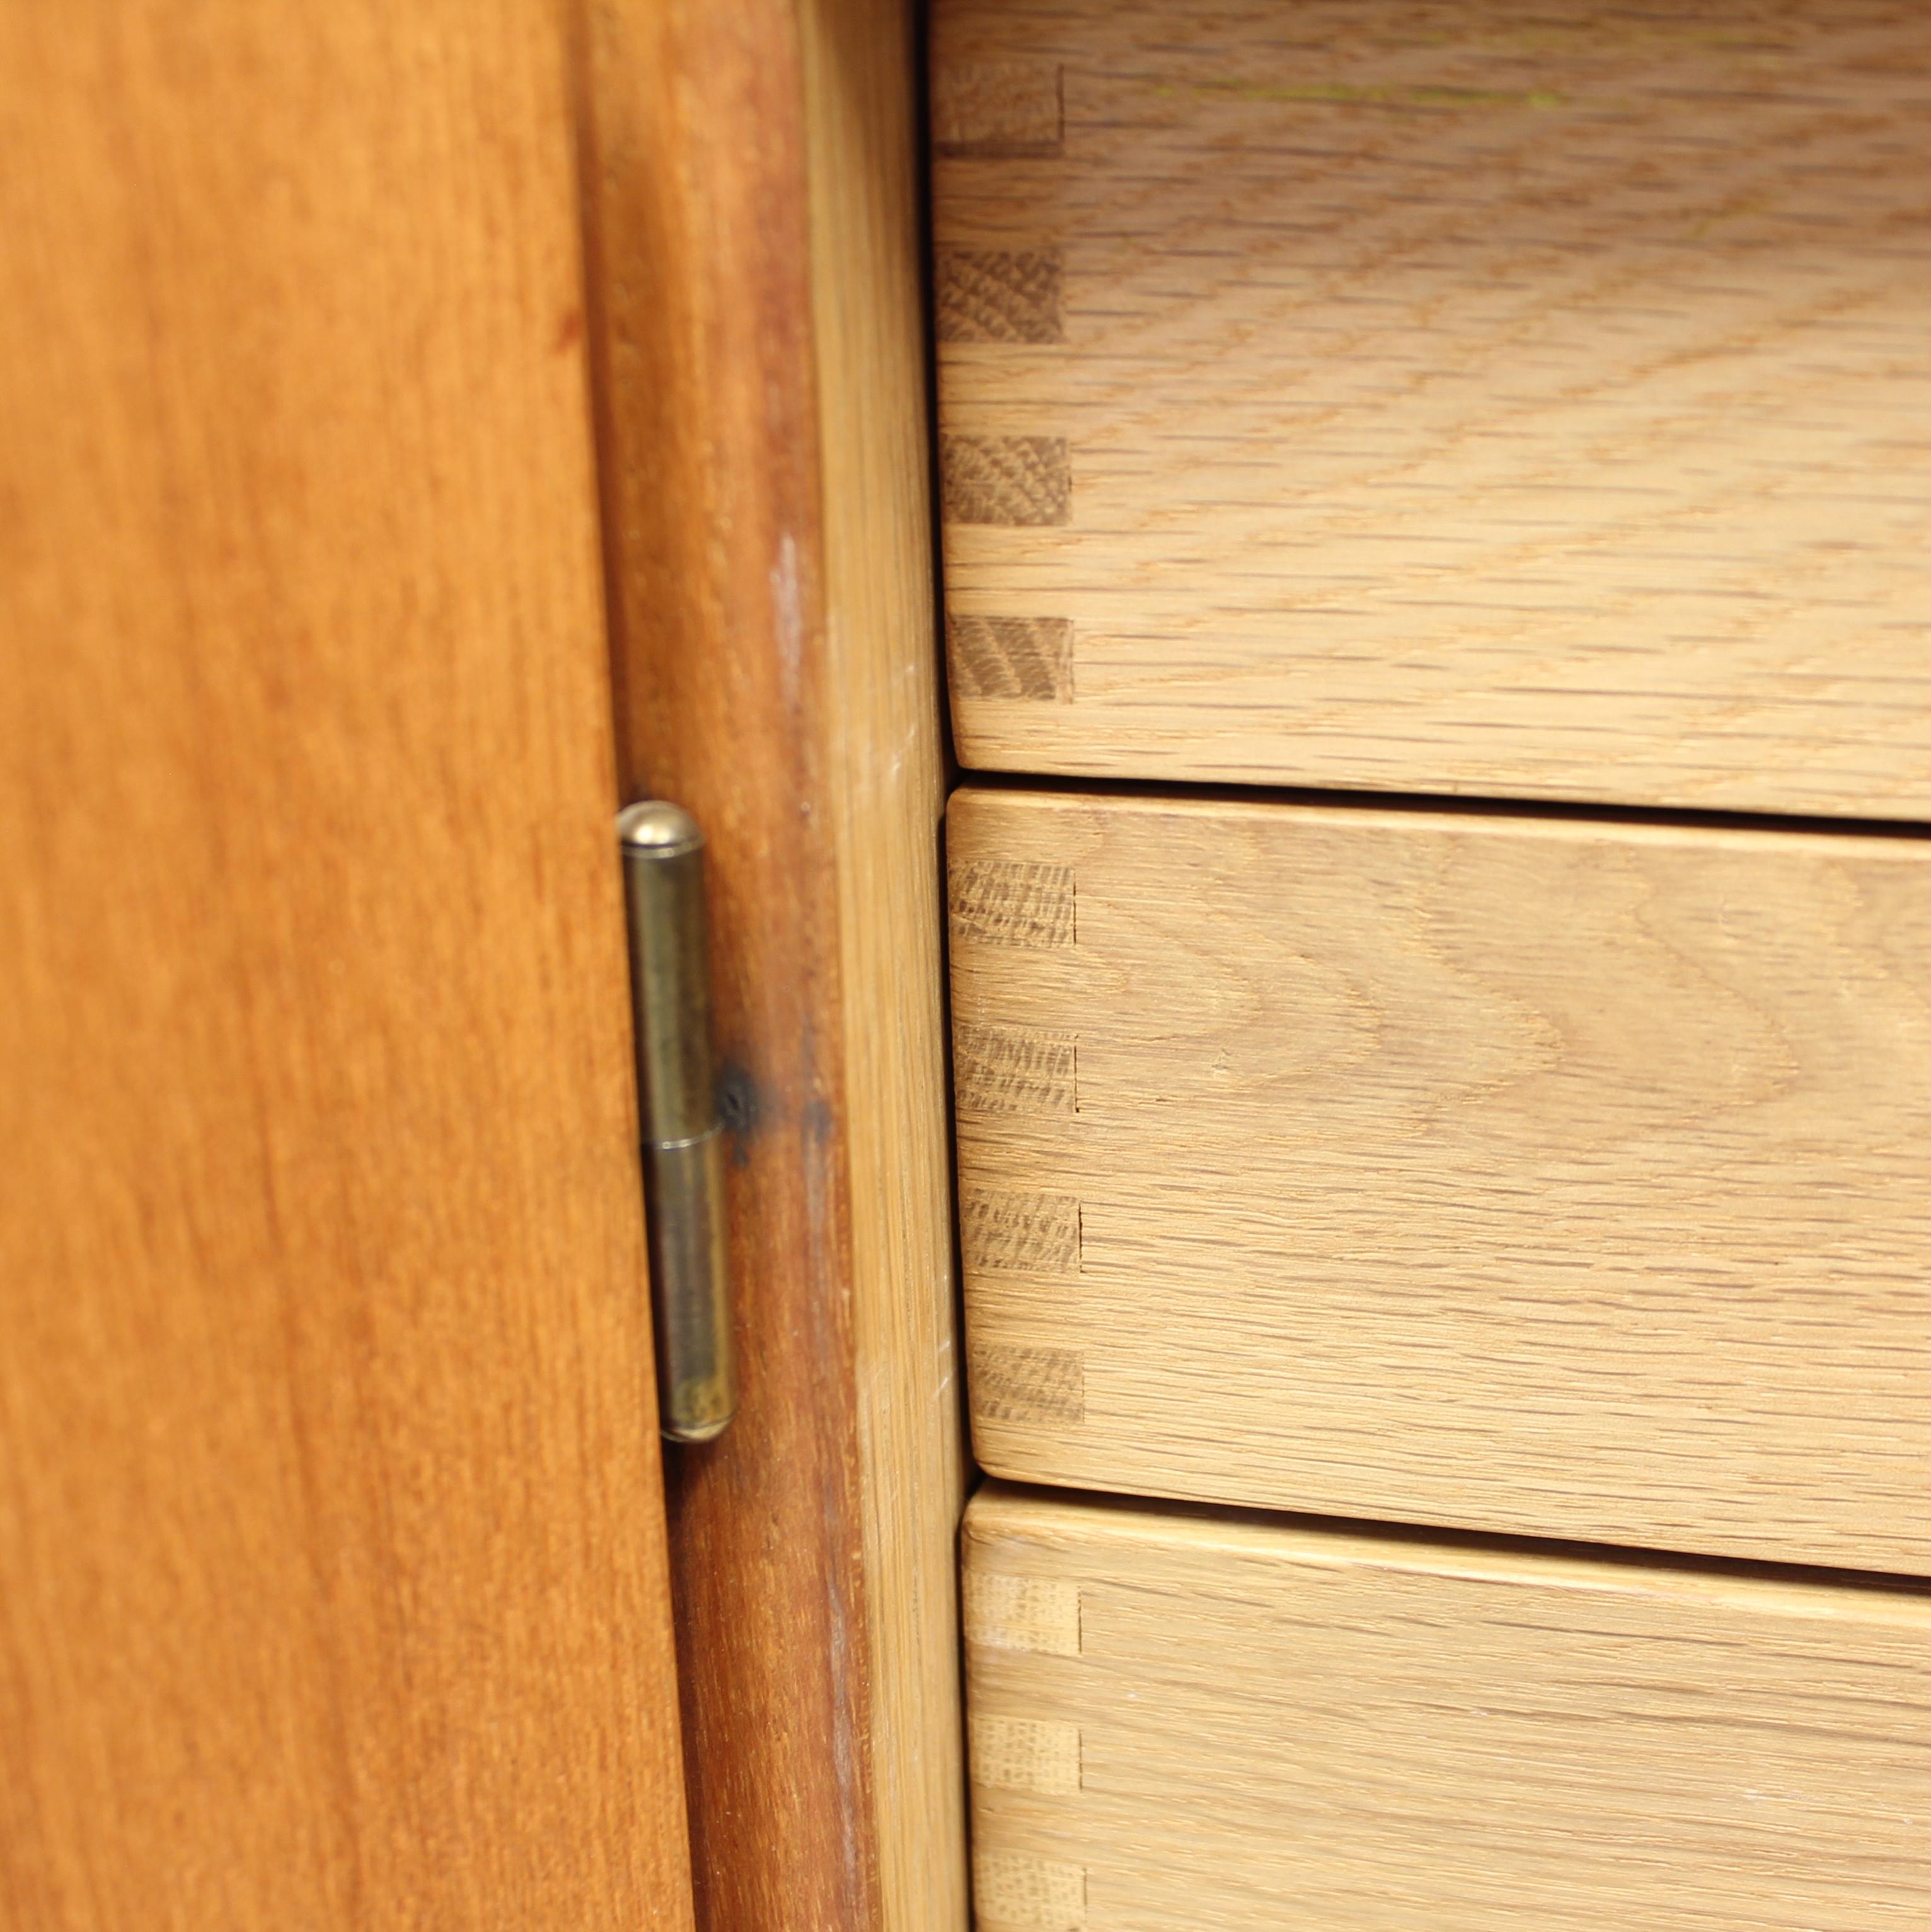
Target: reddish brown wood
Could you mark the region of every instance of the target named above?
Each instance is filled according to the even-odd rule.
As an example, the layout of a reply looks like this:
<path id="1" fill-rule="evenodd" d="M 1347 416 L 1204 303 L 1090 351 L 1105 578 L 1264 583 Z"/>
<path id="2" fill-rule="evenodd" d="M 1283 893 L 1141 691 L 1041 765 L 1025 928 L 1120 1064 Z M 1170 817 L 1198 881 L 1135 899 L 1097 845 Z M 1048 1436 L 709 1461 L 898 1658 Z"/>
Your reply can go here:
<path id="1" fill-rule="evenodd" d="M 0 1926 L 8 1932 L 689 1930 L 691 1910 L 637 1155 L 563 39 L 551 0 L 260 5 L 253 0 L 26 0 L 0 15 Z"/>
<path id="2" fill-rule="evenodd" d="M 590 9 L 584 52 L 585 166 L 620 766 L 626 796 L 669 796 L 699 815 L 710 842 L 717 1022 L 736 1120 L 730 1205 L 742 1395 L 739 1419 L 716 1445 L 673 1454 L 671 1490 L 675 1587 L 700 1923 L 717 1931 L 874 1925 L 878 1888 L 868 1749 L 870 1669 L 863 1577 L 843 1108 L 836 890 L 825 780 L 825 648 L 803 112 L 797 25 L 789 0 L 618 0 Z"/>

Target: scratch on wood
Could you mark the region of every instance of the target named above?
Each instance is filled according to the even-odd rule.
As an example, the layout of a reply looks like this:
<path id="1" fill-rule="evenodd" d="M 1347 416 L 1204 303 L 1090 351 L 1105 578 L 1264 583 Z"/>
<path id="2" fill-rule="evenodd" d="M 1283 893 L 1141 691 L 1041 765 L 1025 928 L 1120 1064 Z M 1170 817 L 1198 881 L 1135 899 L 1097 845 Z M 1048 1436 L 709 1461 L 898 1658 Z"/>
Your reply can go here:
<path id="1" fill-rule="evenodd" d="M 951 674 L 959 696 L 971 698 L 1008 698 L 1065 701 L 1072 699 L 1074 629 L 1071 620 L 1064 618 L 961 616 L 950 620 L 947 630 Z"/>
<path id="2" fill-rule="evenodd" d="M 935 256 L 935 334 L 941 343 L 993 343 L 1054 344 L 1064 340 L 1062 314 L 1062 262 L 1059 250 L 1011 251 L 944 248 Z"/>
<path id="3" fill-rule="evenodd" d="M 1077 1051 L 1075 1040 L 1068 1036 L 961 1023 L 954 1027 L 954 1076 L 957 1102 L 961 1110 L 991 1114 L 1071 1113 L 1077 1112 Z"/>
<path id="4" fill-rule="evenodd" d="M 939 440 L 942 507 L 944 519 L 955 524 L 1011 527 L 1041 527 L 1065 525 L 1071 522 L 1071 480 L 1069 444 L 1065 437 L 941 435 Z"/>
<path id="5" fill-rule="evenodd" d="M 1036 158 L 1058 157 L 1063 151 L 1064 122 L 1062 70 L 1056 65 L 1034 62 L 947 63 L 937 67 L 932 76 L 931 101 L 933 141 L 938 154 L 949 158 Z"/>
<path id="6" fill-rule="evenodd" d="M 971 861 L 952 868 L 950 910 L 954 938 L 1033 950 L 1062 950 L 1073 947 L 1076 939 L 1076 881 L 1072 866 L 1032 861 Z"/>
<path id="7" fill-rule="evenodd" d="M 988 1344 L 974 1346 L 969 1351 L 969 1396 L 972 1416 L 979 1419 L 1029 1424 L 1077 1424 L 1083 1420 L 1083 1360 L 1078 1353 L 1066 1349 Z"/>
<path id="8" fill-rule="evenodd" d="M 1065 1195 L 969 1189 L 962 1191 L 960 1202 L 961 1244 L 968 1271 L 1054 1275 L 1077 1274 L 1081 1259 L 1081 1204 L 1077 1198 Z"/>

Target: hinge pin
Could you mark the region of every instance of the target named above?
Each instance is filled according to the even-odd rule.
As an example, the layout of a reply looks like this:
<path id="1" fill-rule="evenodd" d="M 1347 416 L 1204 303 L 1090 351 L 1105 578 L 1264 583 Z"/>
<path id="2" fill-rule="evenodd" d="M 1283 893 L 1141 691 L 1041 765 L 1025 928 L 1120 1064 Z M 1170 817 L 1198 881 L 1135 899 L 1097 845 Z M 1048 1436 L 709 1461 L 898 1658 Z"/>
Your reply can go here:
<path id="1" fill-rule="evenodd" d="M 715 1438 L 731 1420 L 735 1405 L 724 1185 L 723 1138 L 718 1108 L 711 1025 L 702 832 L 689 813 L 664 800 L 632 804 L 617 819 L 626 883 L 651 1281 L 662 1433 L 676 1442 L 700 1444 Z"/>

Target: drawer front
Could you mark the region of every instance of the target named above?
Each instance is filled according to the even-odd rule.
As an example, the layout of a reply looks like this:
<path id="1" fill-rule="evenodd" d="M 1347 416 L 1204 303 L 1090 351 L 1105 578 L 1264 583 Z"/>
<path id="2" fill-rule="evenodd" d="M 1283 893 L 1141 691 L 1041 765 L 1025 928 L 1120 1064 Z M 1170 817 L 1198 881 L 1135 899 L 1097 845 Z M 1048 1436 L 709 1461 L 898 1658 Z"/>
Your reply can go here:
<path id="1" fill-rule="evenodd" d="M 1197 1932 L 1197 1928 L 1558 1932 L 1877 1932 L 1931 1919 L 1931 1603 L 1917 1594 L 1527 1556 L 990 1492 L 968 1512 L 965 1580 L 978 1921 L 984 1932 Z"/>
<path id="2" fill-rule="evenodd" d="M 981 788 L 955 797 L 949 830 L 960 1203 L 974 1437 L 995 1474 L 1092 1488 L 1872 1569 L 1931 1570 L 1931 841 L 1449 812 L 1050 795 Z"/>
<path id="3" fill-rule="evenodd" d="M 962 761 L 978 769 L 1350 787 L 1909 818 L 1931 813 L 1931 238 L 1923 202 L 1931 167 L 1931 14 L 1920 6 L 1701 1 L 1650 12 L 1491 1 L 1418 10 L 1406 0 L 1233 0 L 1206 13 L 1173 0 L 941 0 L 933 23 L 934 206 L 945 557 L 954 712 Z"/>

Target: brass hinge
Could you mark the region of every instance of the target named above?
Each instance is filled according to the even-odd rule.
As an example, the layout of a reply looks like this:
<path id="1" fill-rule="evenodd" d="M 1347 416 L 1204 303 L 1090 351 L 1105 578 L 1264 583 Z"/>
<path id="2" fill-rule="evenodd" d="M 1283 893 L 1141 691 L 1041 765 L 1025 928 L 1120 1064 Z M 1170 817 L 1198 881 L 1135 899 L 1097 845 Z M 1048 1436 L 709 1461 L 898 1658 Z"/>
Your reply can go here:
<path id="1" fill-rule="evenodd" d="M 617 818 L 626 884 L 649 1250 L 662 1433 L 677 1442 L 703 1443 L 716 1438 L 731 1419 L 736 1406 L 725 1208 L 723 1148 L 712 1037 L 702 832 L 689 814 L 670 802 L 655 800 L 629 806 Z"/>

